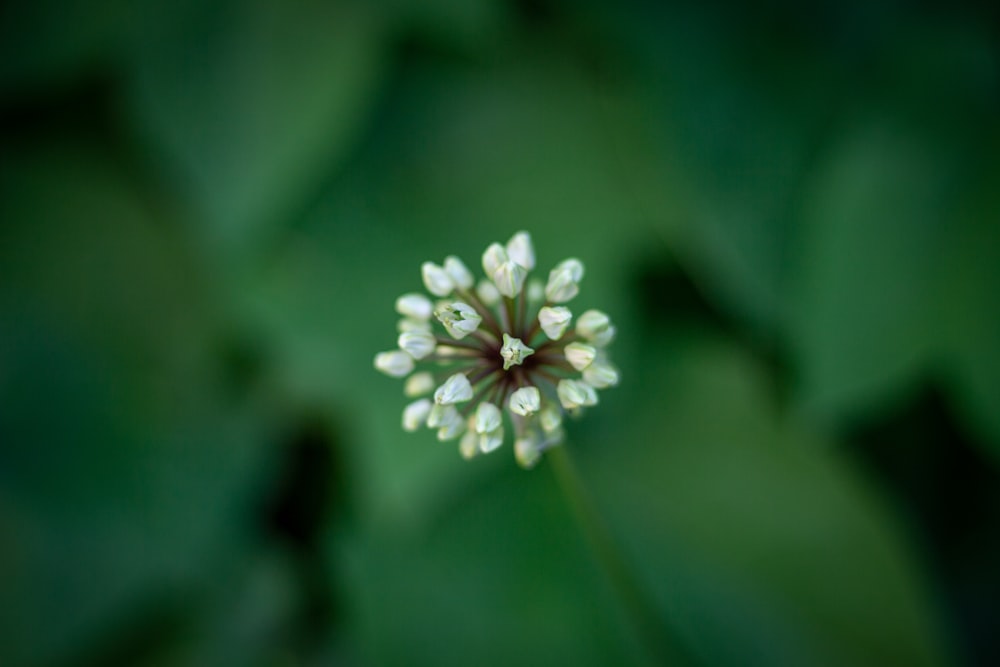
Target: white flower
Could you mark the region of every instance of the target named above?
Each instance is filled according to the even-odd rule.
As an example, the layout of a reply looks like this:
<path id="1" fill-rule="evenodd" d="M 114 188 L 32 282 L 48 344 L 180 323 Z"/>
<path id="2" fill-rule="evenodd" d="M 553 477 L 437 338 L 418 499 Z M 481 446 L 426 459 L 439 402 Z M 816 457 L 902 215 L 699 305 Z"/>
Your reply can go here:
<path id="1" fill-rule="evenodd" d="M 402 425 L 403 429 L 409 432 L 413 432 L 419 429 L 426 421 L 433 406 L 432 402 L 428 399 L 424 398 L 408 404 L 404 410 L 402 418 Z"/>
<path id="2" fill-rule="evenodd" d="M 403 377 L 410 373 L 414 367 L 414 360 L 409 354 L 401 350 L 394 350 L 387 352 L 382 352 L 377 354 L 374 360 L 375 367 L 380 371 L 392 377 Z"/>
<path id="3" fill-rule="evenodd" d="M 411 293 L 400 296 L 396 301 L 395 308 L 398 313 L 406 317 L 418 320 L 428 320 L 432 314 L 433 306 L 431 300 L 422 294 L 416 293 Z"/>
<path id="4" fill-rule="evenodd" d="M 584 406 L 591 406 L 597 404 L 597 397 L 593 387 L 581 381 L 570 379 L 561 379 L 557 386 L 557 394 L 562 405 L 565 409 L 570 410 Z"/>
<path id="5" fill-rule="evenodd" d="M 506 252 L 509 258 L 529 271 L 535 267 L 535 257 L 533 245 L 530 236 L 528 232 L 522 231 L 513 235 L 506 245 Z"/>
<path id="6" fill-rule="evenodd" d="M 530 279 L 527 284 L 527 297 L 530 304 L 537 304 L 542 301 L 545 297 L 544 283 L 537 279 Z"/>
<path id="7" fill-rule="evenodd" d="M 409 331 L 400 334 L 398 340 L 398 344 L 400 348 L 410 354 L 416 360 L 420 360 L 428 356 L 434 352 L 436 345 L 436 340 L 434 335 L 425 331 Z"/>
<path id="8" fill-rule="evenodd" d="M 572 313 L 568 308 L 560 306 L 552 307 L 547 306 L 541 308 L 538 315 L 538 319 L 542 329 L 548 338 L 552 340 L 558 340 L 562 337 L 572 318 Z"/>
<path id="9" fill-rule="evenodd" d="M 479 447 L 481 452 L 485 454 L 493 451 L 502 445 L 504 435 L 502 426 L 488 433 L 479 435 Z"/>
<path id="10" fill-rule="evenodd" d="M 569 301 L 579 293 L 579 283 L 584 273 L 584 268 L 581 262 L 575 259 L 566 259 L 550 272 L 549 279 L 545 289 L 545 294 L 547 301 L 555 303 L 561 303 Z"/>
<path id="11" fill-rule="evenodd" d="M 516 438 L 514 443 L 515 455 L 518 464 L 525 468 L 531 468 L 536 465 L 541 456 L 540 446 L 540 439 L 535 431 L 530 431 L 523 436 Z"/>
<path id="12" fill-rule="evenodd" d="M 552 432 L 556 431 L 561 427 L 562 421 L 562 416 L 560 410 L 555 404 L 550 402 L 543 408 L 539 414 L 540 425 L 545 432 Z"/>
<path id="13" fill-rule="evenodd" d="M 482 259 L 482 265 L 486 276 L 492 279 L 494 274 L 502 263 L 509 261 L 507 254 L 503 247 L 498 243 L 492 243 L 484 253 Z"/>
<path id="14" fill-rule="evenodd" d="M 397 324 L 397 331 L 401 333 L 416 331 L 422 331 L 430 333 L 432 330 L 431 323 L 428 321 L 415 319 L 406 317 L 399 320 Z"/>
<path id="15" fill-rule="evenodd" d="M 440 441 L 447 441 L 455 438 L 461 435 L 466 429 L 466 424 L 458 412 L 456 411 L 446 413 L 436 435 Z"/>
<path id="16" fill-rule="evenodd" d="M 412 374 L 408 377 L 404 386 L 404 395 L 408 397 L 418 397 L 429 393 L 434 390 L 435 386 L 433 375 L 430 372 L 424 371 Z"/>
<path id="17" fill-rule="evenodd" d="M 484 279 L 477 284 L 476 291 L 477 295 L 484 305 L 488 306 L 492 306 L 496 304 L 500 301 L 501 295 L 495 285 L 491 280 Z"/>
<path id="18" fill-rule="evenodd" d="M 462 456 L 467 460 L 471 459 L 480 454 L 479 445 L 479 435 L 470 427 L 462 437 L 459 444 L 459 450 Z"/>
<path id="19" fill-rule="evenodd" d="M 436 296 L 443 297 L 447 296 L 455 289 L 455 284 L 451 277 L 445 269 L 431 262 L 424 262 L 421 268 L 422 276 L 426 289 L 432 294 Z"/>
<path id="20" fill-rule="evenodd" d="M 501 445 L 503 440 L 502 415 L 500 410 L 494 403 L 485 402 L 478 405 L 473 424 L 476 433 L 480 435 L 479 442 L 479 448 L 482 453 L 489 453 Z"/>
<path id="21" fill-rule="evenodd" d="M 429 428 L 438 428 L 445 424 L 450 423 L 456 418 L 461 419 L 461 416 L 454 405 L 444 405 L 434 404 L 431 409 L 427 417 L 426 423 Z"/>
<path id="22" fill-rule="evenodd" d="M 393 377 L 407 377 L 403 390 L 410 401 L 402 411 L 402 429 L 412 432 L 425 423 L 442 440 L 459 439 L 458 450 L 467 459 L 501 448 L 507 428 L 513 428 L 514 456 L 523 467 L 533 467 L 547 450 L 564 440 L 563 420 L 567 411 L 576 414 L 598 402 L 597 390 L 616 385 L 620 377 L 604 349 L 616 332 L 606 314 L 592 309 L 577 318 L 575 336 L 567 336 L 574 314 L 562 304 L 577 296 L 585 270 L 580 260 L 567 259 L 551 270 L 546 283 L 528 274 L 537 265 L 531 235 L 520 230 L 505 245 L 493 242 L 481 257 L 485 278 L 475 276 L 459 258 L 448 255 L 441 266 L 428 261 L 420 267 L 424 285 L 432 297 L 413 292 L 397 297 L 395 307 L 400 314 L 397 343 L 401 349 L 377 353 L 374 362 L 376 369 Z M 441 327 L 451 338 L 442 337 Z"/>
<path id="23" fill-rule="evenodd" d="M 475 431 L 480 434 L 488 433 L 497 429 L 502 425 L 502 415 L 500 409 L 494 404 L 489 402 L 485 402 L 478 405 L 475 415 Z"/>
<path id="24" fill-rule="evenodd" d="M 434 397 L 435 403 L 439 405 L 449 405 L 470 400 L 473 396 L 473 390 L 470 382 L 467 376 L 463 373 L 456 373 L 448 378 L 435 392 Z"/>
<path id="25" fill-rule="evenodd" d="M 606 362 L 598 360 L 593 363 L 584 370 L 582 375 L 585 382 L 597 389 L 603 389 L 617 385 L 619 381 L 619 372 Z"/>
<path id="26" fill-rule="evenodd" d="M 533 386 L 527 386 L 515 390 L 511 395 L 509 401 L 509 409 L 516 414 L 527 417 L 532 415 L 540 409 L 541 401 L 541 397 L 539 389 Z"/>
<path id="27" fill-rule="evenodd" d="M 507 261 L 500 264 L 493 274 L 493 280 L 499 292 L 504 296 L 511 298 L 517 296 L 520 292 L 527 274 L 527 270 L 522 266 L 512 261 Z"/>
<path id="28" fill-rule="evenodd" d="M 503 369 L 508 370 L 513 365 L 521 365 L 526 357 L 534 353 L 534 349 L 528 347 L 518 338 L 514 338 L 505 332 L 503 335 L 503 345 L 500 351 L 500 355 L 503 359 Z"/>
<path id="29" fill-rule="evenodd" d="M 449 334 L 456 339 L 461 339 L 475 331 L 480 325 L 482 318 L 473 307 L 463 302 L 453 302 L 442 307 L 435 311 L 434 315 L 444 326 Z"/>
<path id="30" fill-rule="evenodd" d="M 577 371 L 582 371 L 591 365 L 596 356 L 597 350 L 592 346 L 577 342 L 573 342 L 565 346 L 564 353 L 567 360 Z"/>
<path id="31" fill-rule="evenodd" d="M 604 347 L 612 341 L 615 335 L 615 328 L 611 323 L 610 318 L 603 312 L 596 310 L 588 310 L 581 315 L 577 320 L 576 329 L 577 334 L 586 339 L 592 344 L 598 347 Z"/>
<path id="32" fill-rule="evenodd" d="M 462 261 L 458 258 L 454 256 L 448 256 L 445 260 L 443 268 L 456 286 L 462 289 L 468 289 L 473 286 L 474 279 L 473 275 Z"/>

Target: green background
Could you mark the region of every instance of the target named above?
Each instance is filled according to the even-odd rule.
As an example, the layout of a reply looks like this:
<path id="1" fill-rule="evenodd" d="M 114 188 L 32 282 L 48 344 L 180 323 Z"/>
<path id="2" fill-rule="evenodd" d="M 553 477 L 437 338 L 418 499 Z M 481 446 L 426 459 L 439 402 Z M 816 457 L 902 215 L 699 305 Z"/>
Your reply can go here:
<path id="1" fill-rule="evenodd" d="M 611 351 L 623 381 L 569 428 L 567 445 L 596 506 L 667 634 L 703 665 L 989 665 L 1000 661 L 1000 163 L 1000 14 L 973 2 L 665 3 L 546 0 L 204 1 L 46 0 L 0 6 L 0 663 L 7 666 L 120 665 L 596 665 L 649 663 L 646 648 L 578 528 L 546 460 L 529 473 L 516 467 L 510 446 L 469 463 L 428 434 L 400 430 L 401 384 L 372 370 L 373 355 L 395 344 L 395 296 L 420 288 L 419 264 L 455 253 L 475 268 L 486 244 L 529 229 L 542 271 L 572 255 L 588 268 L 574 311 L 595 307 L 612 314 L 620 333 Z"/>

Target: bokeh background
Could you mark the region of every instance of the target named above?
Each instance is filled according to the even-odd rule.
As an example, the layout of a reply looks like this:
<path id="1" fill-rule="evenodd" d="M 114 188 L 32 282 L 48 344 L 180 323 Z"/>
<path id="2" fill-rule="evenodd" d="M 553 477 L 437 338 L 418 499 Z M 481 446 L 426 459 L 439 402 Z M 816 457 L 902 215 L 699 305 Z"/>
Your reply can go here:
<path id="1" fill-rule="evenodd" d="M 429 434 L 400 431 L 401 384 L 374 372 L 372 356 L 395 345 L 394 297 L 419 287 L 419 263 L 457 253 L 474 267 L 488 242 L 531 231 L 543 270 L 569 255 L 583 258 L 588 270 L 575 310 L 597 306 L 613 315 L 621 335 L 612 350 L 624 382 L 570 428 L 568 445 L 587 489 L 667 634 L 704 665 L 997 665 L 1000 657 L 1000 18 L 996 4 L 965 2 L 670 3 L 527 0 L 238 1 L 234 0 L 38 0 L 0 8 L 0 665 L 28 667 L 82 665 L 593 665 L 649 663 L 644 644 L 584 539 L 546 461 L 528 473 L 517 468 L 509 447 L 470 463 Z"/>

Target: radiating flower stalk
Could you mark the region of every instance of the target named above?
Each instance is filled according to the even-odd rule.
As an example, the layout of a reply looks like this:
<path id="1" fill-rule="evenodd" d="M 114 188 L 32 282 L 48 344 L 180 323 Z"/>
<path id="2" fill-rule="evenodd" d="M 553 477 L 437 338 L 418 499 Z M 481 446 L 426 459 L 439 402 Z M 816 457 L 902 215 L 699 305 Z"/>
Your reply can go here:
<path id="1" fill-rule="evenodd" d="M 449 255 L 441 265 L 426 261 L 420 268 L 424 286 L 429 295 L 417 292 L 401 295 L 394 304 L 402 318 L 398 324 L 398 349 L 376 354 L 375 368 L 393 377 L 405 377 L 404 394 L 413 400 L 403 410 L 402 427 L 409 432 L 425 426 L 435 430 L 441 441 L 458 440 L 460 453 L 467 458 L 492 452 L 502 446 L 512 432 L 515 458 L 526 469 L 535 465 L 546 450 L 564 441 L 563 420 L 566 414 L 576 414 L 598 402 L 598 391 L 616 385 L 620 374 L 609 361 L 605 350 L 616 334 L 608 314 L 590 309 L 576 317 L 567 305 L 579 292 L 585 269 L 579 259 L 566 259 L 550 271 L 546 283 L 529 278 L 535 266 L 535 252 L 528 232 L 516 232 L 505 246 L 493 242 L 485 251 L 481 261 L 486 278 L 478 281 L 460 259 Z"/>

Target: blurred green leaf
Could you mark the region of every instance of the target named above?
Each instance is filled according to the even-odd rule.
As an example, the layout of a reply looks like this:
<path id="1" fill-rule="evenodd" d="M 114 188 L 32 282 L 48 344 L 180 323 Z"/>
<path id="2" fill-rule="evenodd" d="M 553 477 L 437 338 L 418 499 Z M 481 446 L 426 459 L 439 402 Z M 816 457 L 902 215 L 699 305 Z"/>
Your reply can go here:
<path id="1" fill-rule="evenodd" d="M 28 3 L 3 3 L 0 7 L 0 97 L 15 92 L 34 92 L 51 85 L 64 85 L 83 72 L 96 67 L 100 60 L 113 53 L 121 32 L 133 15 L 128 0 L 114 0 L 96 5 L 85 0 L 42 0 Z"/>
<path id="2" fill-rule="evenodd" d="M 947 238 L 946 216 L 949 192 L 954 177 L 948 154 L 888 124 L 872 123 L 849 134 L 817 174 L 806 198 L 795 273 L 791 282 L 790 335 L 795 361 L 800 371 L 800 400 L 808 411 L 827 419 L 870 409 L 915 378 L 926 360 L 938 331 L 933 292 L 939 269 L 940 247 Z"/>
<path id="3" fill-rule="evenodd" d="M 384 56 L 383 16 L 375 5 L 352 2 L 329 3 L 310 0 L 294 3 L 219 1 L 181 12 L 149 39 L 136 40 L 129 62 L 129 94 L 139 131 L 169 167 L 164 175 L 191 198 L 202 218 L 194 228 L 203 230 L 221 260 L 239 259 L 247 252 L 259 252 L 259 242 L 288 220 L 288 216 L 318 184 L 318 175 L 343 161 L 354 146 L 381 80 Z"/>
<path id="4" fill-rule="evenodd" d="M 465 465 L 466 481 L 433 523 L 417 530 L 371 535 L 342 554 L 339 562 L 347 567 L 356 616 L 355 631 L 366 647 L 365 659 L 375 665 L 457 665 L 566 664 L 582 665 L 641 664 L 641 654 L 622 623 L 616 602 L 591 559 L 547 469 L 527 473 L 512 468 L 486 481 L 473 473 L 478 462 Z"/>
<path id="5" fill-rule="evenodd" d="M 644 349 L 641 359 L 623 362 L 623 385 L 614 391 L 643 388 L 615 405 L 613 414 L 586 416 L 587 428 L 571 428 L 570 439 L 595 495 L 665 613 L 712 665 L 829 665 L 944 664 L 946 660 L 928 588 L 893 518 L 838 454 L 787 419 L 770 404 L 764 370 L 737 348 L 704 337 L 678 336 Z"/>
<path id="6" fill-rule="evenodd" d="M 262 415 L 242 414 L 220 396 L 220 368 L 213 356 L 219 329 L 202 271 L 172 222 L 152 215 L 147 201 L 102 151 L 84 142 L 58 137 L 29 151 L 13 150 L 4 155 L 0 177 L 0 216 L 5 220 L 0 247 L 0 352 L 0 434 L 0 514 L 10 541 L 0 578 L 5 597 L 0 624 L 11 635 L 3 641 L 4 664 L 39 664 L 66 659 L 104 633 L 148 597 L 198 583 L 246 537 L 238 517 L 260 467 Z"/>
<path id="7" fill-rule="evenodd" d="M 948 244 L 942 251 L 942 269 L 935 293 L 938 316 L 941 322 L 941 334 L 935 355 L 944 366 L 943 373 L 953 385 L 957 407 L 978 435 L 977 441 L 986 444 L 994 461 L 1000 463 L 1000 346 L 1000 306 L 996 305 L 1000 283 L 1000 199 L 996 185 L 1000 180 L 1000 163 L 995 158 L 996 139 L 985 142 L 986 161 L 972 165 L 973 175 L 968 186 L 962 188 L 960 200 L 950 221 Z"/>

